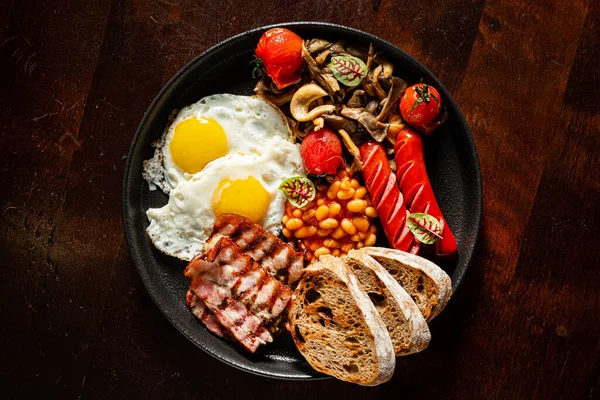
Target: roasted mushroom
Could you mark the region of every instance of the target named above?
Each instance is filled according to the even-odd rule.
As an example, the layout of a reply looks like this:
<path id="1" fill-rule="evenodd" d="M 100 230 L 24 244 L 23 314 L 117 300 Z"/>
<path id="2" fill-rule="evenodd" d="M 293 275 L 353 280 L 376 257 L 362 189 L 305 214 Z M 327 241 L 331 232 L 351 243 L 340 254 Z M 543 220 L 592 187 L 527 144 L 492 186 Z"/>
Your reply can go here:
<path id="1" fill-rule="evenodd" d="M 323 114 L 321 117 L 323 118 L 325 123 L 333 129 L 337 131 L 342 129 L 350 133 L 355 133 L 357 129 L 356 123 L 352 121 L 341 116 L 336 115 L 332 114 Z"/>
<path id="2" fill-rule="evenodd" d="M 369 101 L 365 107 L 365 110 L 369 113 L 375 115 L 379 103 L 376 99 Z"/>
<path id="3" fill-rule="evenodd" d="M 342 41 L 338 41 L 334 43 L 329 47 L 329 49 L 332 54 L 341 54 L 346 52 L 344 46 L 344 42 Z"/>
<path id="4" fill-rule="evenodd" d="M 302 54 L 306 62 L 309 72 L 312 77 L 320 86 L 326 90 L 334 102 L 340 102 L 343 97 L 343 92 L 337 80 L 330 71 L 321 68 L 312 57 L 304 45 L 302 49 Z"/>
<path id="5" fill-rule="evenodd" d="M 316 63 L 320 65 L 322 65 L 326 62 L 327 58 L 331 53 L 331 51 L 327 49 L 325 50 L 323 50 L 315 59 Z"/>
<path id="6" fill-rule="evenodd" d="M 265 82 L 263 77 L 257 84 L 254 90 L 257 96 L 261 97 L 278 107 L 280 107 L 290 101 L 294 93 L 294 86 L 285 92 L 275 93 L 271 91 Z"/>
<path id="7" fill-rule="evenodd" d="M 331 45 L 331 43 L 330 42 L 323 39 L 315 38 L 316 39 L 311 39 L 306 45 L 307 50 L 310 54 L 322 51 Z"/>
<path id="8" fill-rule="evenodd" d="M 294 94 L 291 100 L 290 107 L 290 112 L 295 119 L 300 122 L 304 122 L 311 121 L 323 114 L 335 111 L 336 107 L 333 105 L 324 105 L 318 106 L 309 111 L 310 104 L 314 101 L 327 95 L 327 92 L 318 85 L 313 83 L 309 83 L 299 88 Z"/>
<path id="9" fill-rule="evenodd" d="M 380 65 L 373 70 L 373 74 L 370 78 L 371 80 L 371 84 L 379 100 L 383 100 L 387 97 L 387 93 L 383 89 L 380 84 L 379 82 L 379 78 L 381 74 L 383 71 L 383 67 Z"/>
<path id="10" fill-rule="evenodd" d="M 364 112 L 366 113 L 362 113 L 358 120 L 359 123 L 364 126 L 371 136 L 378 142 L 382 142 L 386 137 L 390 125 L 379 122 L 376 117 L 371 114 Z"/>
<path id="11" fill-rule="evenodd" d="M 391 86 L 385 100 L 385 103 L 377 118 L 378 121 L 384 121 L 397 104 L 400 98 L 406 89 L 408 84 L 403 80 L 399 78 L 391 76 Z"/>
<path id="12" fill-rule="evenodd" d="M 379 122 L 375 116 L 364 109 L 356 109 L 346 108 L 341 110 L 341 114 L 345 117 L 356 120 L 360 124 L 364 127 L 371 136 L 374 139 L 379 142 L 383 141 L 386 137 L 389 126 L 390 125 Z"/>
<path id="13" fill-rule="evenodd" d="M 346 103 L 347 107 L 354 108 L 360 108 L 365 106 L 367 102 L 366 93 L 364 90 L 354 90 L 351 97 Z"/>

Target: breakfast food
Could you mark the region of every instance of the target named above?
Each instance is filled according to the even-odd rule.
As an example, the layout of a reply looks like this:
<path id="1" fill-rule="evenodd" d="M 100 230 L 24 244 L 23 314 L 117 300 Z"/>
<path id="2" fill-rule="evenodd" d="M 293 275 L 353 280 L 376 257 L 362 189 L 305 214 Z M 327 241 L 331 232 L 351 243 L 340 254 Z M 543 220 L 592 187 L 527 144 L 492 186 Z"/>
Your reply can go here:
<path id="1" fill-rule="evenodd" d="M 376 247 L 368 247 L 360 250 L 371 256 L 389 272 L 401 285 L 405 289 L 416 304 L 424 318 L 429 321 L 439 314 L 446 305 L 452 295 L 452 286 L 450 277 L 444 271 L 431 261 L 415 255 L 392 249 Z"/>
<path id="2" fill-rule="evenodd" d="M 223 214 L 216 219 L 211 236 L 208 241 L 209 245 L 214 243 L 224 236 L 228 237 L 246 254 L 282 282 L 292 285 L 299 279 L 304 267 L 304 257 L 302 252 L 297 251 L 291 246 L 285 243 L 277 237 L 264 231 L 259 225 L 241 216 L 233 214 Z"/>
<path id="3" fill-rule="evenodd" d="M 330 185 L 320 184 L 313 201 L 309 202 L 300 209 L 293 207 L 288 201 L 282 221 L 283 227 L 282 232 L 285 237 L 298 239 L 306 250 L 306 256 L 309 262 L 316 262 L 321 255 L 330 254 L 340 257 L 355 248 L 374 245 L 377 239 L 377 227 L 372 223 L 377 214 L 370 201 L 366 188 L 355 179 L 351 179 L 347 171 L 342 170 L 333 179 Z"/>
<path id="4" fill-rule="evenodd" d="M 396 176 L 391 169 L 384 150 L 380 144 L 373 142 L 367 142 L 360 147 L 360 155 L 363 166 L 362 174 L 378 214 L 381 223 L 390 245 L 394 248 L 406 251 L 411 250 L 415 253 L 418 249 L 419 243 L 415 239 L 406 222 L 409 214 L 404 203 L 403 196 L 396 183 Z"/>
<path id="5" fill-rule="evenodd" d="M 395 361 L 393 345 L 383 321 L 364 290 L 360 287 L 356 278 L 346 267 L 342 259 L 331 256 L 323 256 L 319 262 L 307 268 L 296 290 L 290 313 L 291 333 L 297 348 L 315 369 L 343 380 L 369 386 L 380 384 L 391 378 L 395 365 Z"/>
<path id="6" fill-rule="evenodd" d="M 456 255 L 457 245 L 455 238 L 438 205 L 425 168 L 424 151 L 421 137 L 409 128 L 404 128 L 398 133 L 394 148 L 397 171 L 397 182 L 404 196 L 405 207 L 412 213 L 426 213 L 436 219 L 439 224 L 439 238 L 434 245 L 435 256 L 439 258 L 451 258 Z"/>
<path id="7" fill-rule="evenodd" d="M 159 187 L 167 194 L 181 183 L 190 179 L 211 162 L 227 155 L 242 154 L 262 155 L 266 150 L 272 148 L 289 152 L 297 151 L 296 146 L 289 142 L 290 134 L 285 119 L 278 110 L 260 98 L 227 94 L 216 94 L 202 99 L 195 103 L 180 110 L 161 138 L 154 143 L 155 148 L 154 157 L 144 162 L 143 175 L 150 185 L 150 191 Z"/>
<path id="8" fill-rule="evenodd" d="M 343 163 L 342 154 L 342 145 L 340 140 L 334 132 L 328 129 L 324 128 L 310 133 L 302 140 L 301 155 L 306 169 L 309 173 L 317 175 L 328 174 L 335 174 L 339 167 Z"/>
<path id="9" fill-rule="evenodd" d="M 248 256 L 242 253 L 238 246 L 226 237 L 222 237 L 206 251 L 191 261 L 184 273 L 190 280 L 190 289 L 206 306 L 215 316 L 219 323 L 226 329 L 250 352 L 255 352 L 259 345 L 271 342 L 273 338 L 269 329 L 273 329 L 281 319 L 282 314 L 291 298 L 292 294 L 290 288 L 281 283 L 262 268 Z"/>
<path id="10" fill-rule="evenodd" d="M 393 75 L 395 66 L 371 46 L 364 48 L 342 41 L 332 42 L 318 38 L 305 40 L 286 28 L 273 28 L 264 33 L 256 46 L 255 72 L 260 76 L 253 97 L 224 94 L 210 95 L 176 113 L 162 136 L 154 144 L 154 157 L 144 162 L 143 175 L 152 191 L 160 188 L 169 198 L 165 205 L 147 210 L 149 238 L 160 252 L 190 262 L 184 272 L 190 283 L 184 299 L 192 314 L 211 332 L 253 353 L 279 335 L 290 333 L 299 351 L 316 370 L 362 385 L 376 385 L 391 378 L 397 357 L 425 350 L 431 337 L 427 324 L 446 305 L 451 293 L 451 280 L 438 266 L 416 254 L 447 259 L 457 255 L 457 242 L 438 205 L 426 171 L 421 134 L 431 134 L 446 118 L 439 91 L 423 82 L 412 85 Z"/>
<path id="11" fill-rule="evenodd" d="M 406 355 L 418 352 L 426 348 L 429 343 L 431 336 L 426 322 L 416 305 L 408 294 L 388 272 L 376 261 L 367 254 L 359 250 L 351 250 L 343 260 L 347 266 L 356 276 L 360 285 L 367 293 L 386 325 L 397 356 Z"/>
<path id="12" fill-rule="evenodd" d="M 252 154 L 232 154 L 213 161 L 189 180 L 181 183 L 170 192 L 168 204 L 161 208 L 151 208 L 146 212 L 150 222 L 147 231 L 154 245 L 164 253 L 188 261 L 201 252 L 218 216 L 227 213 L 233 213 L 245 216 L 260 224 L 268 232 L 277 233 L 280 229 L 280 222 L 284 212 L 285 198 L 277 188 L 283 179 L 302 170 L 302 164 L 296 147 L 286 147 L 278 148 L 270 147 L 259 156 Z"/>
<path id="13" fill-rule="evenodd" d="M 297 71 L 303 63 L 302 54 L 302 39 L 290 30 L 283 28 L 274 28 L 264 33 L 259 41 L 255 52 L 257 57 L 261 60 L 266 70 L 270 77 L 280 90 L 298 81 L 300 77 L 297 73 Z"/>
<path id="14" fill-rule="evenodd" d="M 442 103 L 440 94 L 434 87 L 424 83 L 418 83 L 407 88 L 400 102 L 400 111 L 403 119 L 410 125 L 424 134 L 429 134 L 442 122 L 439 118 L 442 110 Z"/>

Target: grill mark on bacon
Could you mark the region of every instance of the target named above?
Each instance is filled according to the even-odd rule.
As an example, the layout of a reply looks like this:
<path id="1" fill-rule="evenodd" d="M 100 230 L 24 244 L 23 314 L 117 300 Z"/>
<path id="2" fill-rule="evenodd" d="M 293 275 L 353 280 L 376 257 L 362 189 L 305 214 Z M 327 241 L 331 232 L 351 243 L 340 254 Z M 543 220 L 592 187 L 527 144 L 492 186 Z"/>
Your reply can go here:
<path id="1" fill-rule="evenodd" d="M 293 282 L 300 278 L 304 265 L 304 259 L 303 252 L 297 252 L 274 235 L 265 232 L 261 227 L 242 217 L 234 215 L 222 215 L 217 219 L 207 246 L 208 251 L 201 256 L 202 259 L 213 261 L 217 253 L 215 244 L 224 236 L 228 236 L 249 256 L 259 263 L 261 267 L 282 282 Z M 273 331 L 277 331 L 281 322 L 285 321 L 284 311 L 289 307 L 291 292 L 280 289 L 270 293 L 269 300 L 260 304 L 254 304 L 257 297 L 268 279 L 269 274 L 262 274 L 255 288 L 244 288 L 243 293 L 238 291 L 243 279 L 240 279 L 232 290 L 241 299 L 248 304 L 252 304 L 251 312 L 260 314 L 265 320 L 264 325 Z M 223 258 L 219 263 L 221 273 L 217 277 L 218 283 L 223 284 L 232 279 L 226 275 L 248 278 L 247 266 L 236 266 L 235 263 L 241 261 L 233 256 L 230 252 L 226 251 Z M 205 324 L 210 318 L 217 323 L 218 319 L 210 311 L 206 310 Z M 221 327 L 222 331 L 231 335 L 229 331 Z M 272 311 L 273 315 L 269 315 L 268 311 Z"/>
<path id="2" fill-rule="evenodd" d="M 188 289 L 186 296 L 186 302 L 193 315 L 203 323 L 207 328 L 211 332 L 218 336 L 226 338 L 230 340 L 235 340 L 234 336 L 227 330 L 223 328 L 223 327 L 214 314 L 208 310 L 205 304 L 201 299 L 197 297 L 191 289 Z"/>
<path id="3" fill-rule="evenodd" d="M 232 292 L 246 303 L 249 304 L 253 304 L 255 301 L 258 294 L 260 290 L 263 286 L 266 280 L 268 279 L 269 275 L 266 271 L 262 270 L 257 270 L 260 274 L 255 284 L 249 290 L 242 292 L 244 293 L 238 291 L 240 281 L 232 288 Z"/>
<path id="4" fill-rule="evenodd" d="M 229 238 L 221 237 L 217 242 L 209 245 L 206 252 L 192 260 L 186 269 L 185 275 L 192 280 L 190 287 L 199 300 L 203 301 L 223 327 L 223 331 L 227 330 L 250 351 L 254 352 L 259 345 L 272 341 L 272 337 L 266 327 L 272 327 L 273 322 L 283 319 L 283 312 L 291 299 L 292 294 L 291 289 L 278 281 L 249 256 L 241 252 L 240 248 Z M 210 321 L 205 316 L 204 323 Z"/>
<path id="5" fill-rule="evenodd" d="M 219 235 L 227 236 L 231 239 L 245 252 L 278 279 L 288 284 L 292 284 L 299 279 L 304 265 L 303 262 L 304 257 L 302 253 L 294 251 L 292 247 L 285 243 L 275 236 L 264 231 L 260 226 L 245 218 L 237 215 L 229 214 L 224 214 L 218 217 L 214 225 L 212 234 L 208 241 L 211 244 Z M 271 240 L 260 240 L 266 238 Z"/>
<path id="6" fill-rule="evenodd" d="M 252 227 L 245 224 L 239 224 L 237 228 L 232 235 L 228 235 L 233 241 L 237 243 L 251 228 Z M 214 229 L 213 227 L 213 231 L 214 233 Z"/>

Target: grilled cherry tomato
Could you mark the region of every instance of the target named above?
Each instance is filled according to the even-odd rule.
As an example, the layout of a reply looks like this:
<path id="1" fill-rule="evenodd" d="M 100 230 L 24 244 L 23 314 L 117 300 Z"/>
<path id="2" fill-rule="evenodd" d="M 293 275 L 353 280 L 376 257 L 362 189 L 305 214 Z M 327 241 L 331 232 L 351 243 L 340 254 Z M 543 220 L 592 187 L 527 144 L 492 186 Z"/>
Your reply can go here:
<path id="1" fill-rule="evenodd" d="M 280 90 L 296 82 L 300 77 L 297 72 L 303 62 L 302 51 L 302 39 L 290 30 L 283 28 L 273 28 L 264 33 L 260 39 L 255 52 L 256 56 L 263 62 L 267 73 Z"/>
<path id="2" fill-rule="evenodd" d="M 310 173 L 317 175 L 321 175 L 325 173 L 330 174 L 335 174 L 337 170 L 343 162 L 342 156 L 342 146 L 339 138 L 333 131 L 325 128 L 309 133 L 303 140 L 300 151 L 306 170 Z"/>
<path id="3" fill-rule="evenodd" d="M 442 103 L 440 94 L 434 87 L 427 84 L 419 83 L 407 88 L 400 102 L 400 112 L 404 120 L 411 126 L 425 134 L 429 134 L 440 124 L 438 118 L 442 109 Z"/>

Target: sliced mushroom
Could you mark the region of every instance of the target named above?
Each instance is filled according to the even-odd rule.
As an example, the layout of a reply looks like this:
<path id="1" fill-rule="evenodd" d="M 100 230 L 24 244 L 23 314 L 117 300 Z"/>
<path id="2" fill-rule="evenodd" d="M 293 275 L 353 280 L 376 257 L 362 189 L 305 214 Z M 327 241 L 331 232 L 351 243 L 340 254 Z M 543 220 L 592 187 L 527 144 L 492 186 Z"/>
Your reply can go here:
<path id="1" fill-rule="evenodd" d="M 336 54 L 345 53 L 344 42 L 342 41 L 338 41 L 334 43 L 329 47 L 329 49 L 332 54 Z"/>
<path id="2" fill-rule="evenodd" d="M 390 125 L 379 122 L 375 116 L 371 114 L 365 112 L 359 117 L 358 122 L 365 127 L 365 128 L 374 139 L 378 142 L 382 142 L 386 137 Z"/>
<path id="3" fill-rule="evenodd" d="M 386 60 L 383 64 L 381 64 L 383 67 L 383 72 L 382 74 L 383 78 L 388 79 L 392 77 L 393 71 L 394 69 L 393 64 L 392 64 Z"/>
<path id="4" fill-rule="evenodd" d="M 257 91 L 256 94 L 260 97 L 273 104 L 278 107 L 280 107 L 290 101 L 293 95 L 293 90 L 291 90 L 277 95 L 264 91 Z"/>
<path id="5" fill-rule="evenodd" d="M 327 49 L 319 53 L 319 54 L 315 59 L 316 63 L 320 65 L 322 65 L 326 62 L 327 58 L 331 53 L 331 51 Z"/>
<path id="6" fill-rule="evenodd" d="M 300 122 L 305 122 L 313 120 L 325 113 L 331 113 L 337 108 L 333 105 L 324 105 L 318 106 L 309 111 L 310 104 L 314 101 L 327 95 L 327 92 L 317 84 L 311 83 L 299 88 L 294 94 L 291 100 L 290 107 L 290 112 L 295 119 Z"/>
<path id="7" fill-rule="evenodd" d="M 393 69 L 394 69 L 393 64 L 392 64 L 386 60 L 384 60 L 382 64 L 383 70 L 381 75 L 379 79 L 380 82 L 388 87 L 390 87 L 392 83 L 392 79 Z"/>
<path id="8" fill-rule="evenodd" d="M 407 83 L 403 80 L 399 78 L 395 77 L 391 77 L 391 85 L 383 107 L 377 118 L 378 121 L 385 121 L 388 116 L 392 110 L 396 107 L 399 100 L 402 95 L 407 87 Z"/>
<path id="9" fill-rule="evenodd" d="M 308 121 L 310 122 L 301 123 L 299 124 L 299 128 L 303 133 L 304 136 L 303 137 L 307 135 L 310 132 L 314 130 L 314 125 L 312 121 Z"/>
<path id="10" fill-rule="evenodd" d="M 314 125 L 314 126 L 313 130 L 317 131 L 318 130 L 323 129 L 324 125 L 324 121 L 325 122 L 323 117 L 318 117 L 312 121 Z"/>
<path id="11" fill-rule="evenodd" d="M 347 54 L 361 59 L 362 60 L 366 62 L 368 58 L 368 52 L 363 49 L 356 48 L 351 46 L 346 46 L 346 50 Z"/>
<path id="12" fill-rule="evenodd" d="M 380 75 L 383 71 L 383 69 L 382 65 L 378 65 L 373 71 L 373 74 L 371 79 L 371 83 L 373 87 L 378 98 L 381 100 L 385 99 L 387 96 L 387 94 L 380 85 L 379 80 Z"/>
<path id="13" fill-rule="evenodd" d="M 311 40 L 305 45 L 310 54 L 314 53 L 319 52 L 325 49 L 332 44 L 330 42 L 323 39 L 316 38 Z"/>
<path id="14" fill-rule="evenodd" d="M 375 89 L 373 87 L 371 83 L 368 75 L 372 73 L 370 71 L 367 76 L 368 77 L 365 77 L 361 83 L 361 86 L 364 91 L 371 97 L 375 97 L 376 95 Z"/>
<path id="15" fill-rule="evenodd" d="M 391 124 L 403 124 L 402 118 L 401 117 L 397 109 L 396 109 L 390 114 L 388 119 L 387 122 Z"/>
<path id="16" fill-rule="evenodd" d="M 365 112 L 364 108 L 345 108 L 341 110 L 341 115 L 344 117 L 355 120 L 359 120 L 358 119 L 364 111 Z"/>
<path id="17" fill-rule="evenodd" d="M 342 140 L 349 152 L 358 162 L 362 170 L 362 163 L 360 159 L 360 153 L 359 149 L 350 137 L 348 133 L 345 130 L 341 129 L 338 132 L 342 138 Z"/>
<path id="18" fill-rule="evenodd" d="M 347 170 L 350 175 L 354 175 L 357 172 L 362 171 L 363 167 L 362 163 L 359 159 L 355 158 L 354 157 L 353 162 L 349 168 Z"/>
<path id="19" fill-rule="evenodd" d="M 335 130 L 340 130 L 342 129 L 350 133 L 355 133 L 357 129 L 356 123 L 350 120 L 335 114 L 324 114 L 320 117 L 323 118 L 326 124 L 330 127 Z"/>
<path id="20" fill-rule="evenodd" d="M 393 124 L 391 123 L 387 125 L 389 126 L 387 134 L 387 139 L 393 144 L 397 143 L 396 142 L 396 138 L 399 132 L 407 126 L 404 124 Z"/>
<path id="21" fill-rule="evenodd" d="M 354 90 L 351 97 L 346 103 L 347 107 L 354 108 L 360 108 L 365 106 L 367 101 L 366 94 L 367 93 L 363 90 Z"/>
<path id="22" fill-rule="evenodd" d="M 386 137 L 389 126 L 390 125 L 379 122 L 376 117 L 365 109 L 361 109 L 357 108 L 354 109 L 350 108 L 341 109 L 341 113 L 344 117 L 356 120 L 359 124 L 363 126 L 368 133 L 377 141 L 379 142 L 383 141 Z"/>
<path id="23" fill-rule="evenodd" d="M 305 136 L 304 132 L 299 129 L 299 123 L 291 117 L 287 117 L 288 127 L 292 134 L 293 141 L 296 143 L 297 139 L 301 139 Z"/>
<path id="24" fill-rule="evenodd" d="M 364 110 L 371 114 L 375 115 L 379 102 L 376 100 L 372 100 L 368 102 Z"/>
<path id="25" fill-rule="evenodd" d="M 369 46 L 369 50 L 368 52 L 366 64 L 367 70 L 370 70 L 372 65 L 374 54 L 374 48 L 372 44 L 372 42 Z"/>
<path id="26" fill-rule="evenodd" d="M 328 74 L 325 69 L 321 69 L 305 47 L 303 45 L 302 52 L 303 58 L 305 59 L 309 72 L 312 77 L 321 87 L 325 88 L 334 102 L 340 102 L 343 97 L 343 92 L 334 76 L 333 76 L 329 70 Z"/>

